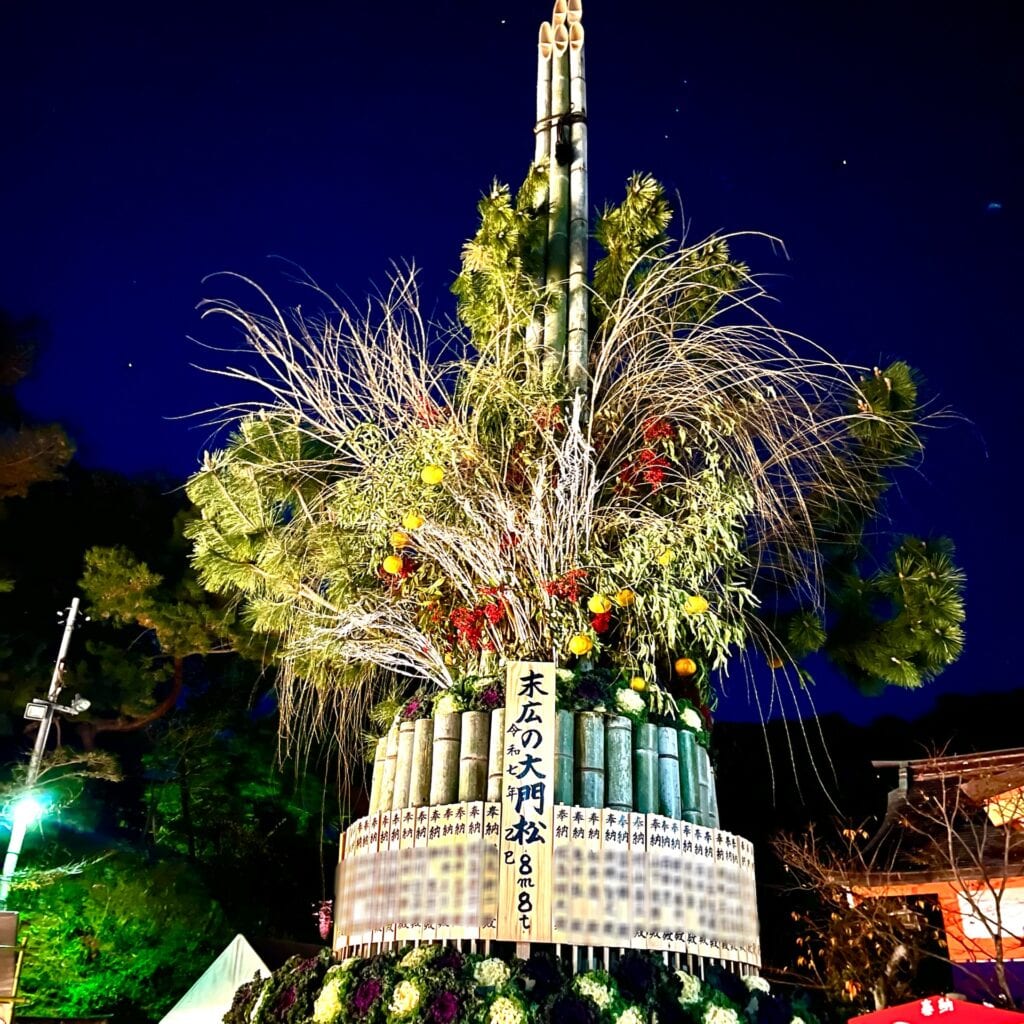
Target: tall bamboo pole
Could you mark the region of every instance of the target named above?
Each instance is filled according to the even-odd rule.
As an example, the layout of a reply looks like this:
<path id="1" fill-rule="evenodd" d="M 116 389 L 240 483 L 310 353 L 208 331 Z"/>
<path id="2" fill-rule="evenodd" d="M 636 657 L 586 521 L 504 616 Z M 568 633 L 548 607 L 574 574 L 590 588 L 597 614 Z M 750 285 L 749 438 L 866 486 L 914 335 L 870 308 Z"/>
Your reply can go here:
<path id="1" fill-rule="evenodd" d="M 534 163 L 539 166 L 548 160 L 551 148 L 552 123 L 551 116 L 551 89 L 553 42 L 553 28 L 549 22 L 542 22 L 539 31 L 538 40 L 536 114 Z M 534 367 L 540 365 L 544 334 L 544 311 L 539 305 L 527 329 L 525 343 L 529 366 Z M 537 282 L 542 287 L 546 284 L 545 273 L 543 269 Z M 546 203 L 548 198 L 546 187 L 541 201 Z M 545 256 L 541 266 L 546 265 L 546 236 L 545 239 Z"/>
<path id="2" fill-rule="evenodd" d="M 572 157 L 569 172 L 570 190 L 568 273 L 567 354 L 567 379 L 570 393 L 585 389 L 588 373 L 588 301 L 586 281 L 587 273 L 588 221 L 586 90 L 583 46 L 584 32 L 580 19 L 582 15 L 582 0 L 570 0 L 568 5 L 571 132 Z"/>
<path id="3" fill-rule="evenodd" d="M 566 345 L 567 317 L 566 281 L 568 270 L 569 169 L 566 160 L 563 118 L 569 112 L 570 88 L 568 58 L 569 34 L 564 22 L 566 7 L 565 0 L 557 0 L 553 17 L 554 24 L 551 90 L 551 118 L 553 125 L 550 140 L 548 244 L 547 270 L 548 304 L 545 312 L 543 370 L 546 378 L 553 379 L 563 372 Z"/>

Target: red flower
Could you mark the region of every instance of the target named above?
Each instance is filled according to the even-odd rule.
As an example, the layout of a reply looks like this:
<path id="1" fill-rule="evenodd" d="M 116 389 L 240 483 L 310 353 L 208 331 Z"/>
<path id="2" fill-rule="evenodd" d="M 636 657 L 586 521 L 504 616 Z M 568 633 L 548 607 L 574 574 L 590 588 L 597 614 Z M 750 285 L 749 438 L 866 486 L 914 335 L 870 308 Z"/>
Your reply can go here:
<path id="1" fill-rule="evenodd" d="M 481 607 L 486 620 L 493 625 L 497 625 L 503 617 L 504 613 L 503 607 L 499 604 L 488 604 Z"/>
<path id="2" fill-rule="evenodd" d="M 596 633 L 601 634 L 607 632 L 611 625 L 612 611 L 594 614 L 591 620 L 592 627 Z"/>
<path id="3" fill-rule="evenodd" d="M 655 417 L 651 417 L 644 420 L 641 427 L 644 440 L 648 445 L 659 440 L 668 440 L 674 438 L 676 432 L 672 425 L 666 420 Z"/>

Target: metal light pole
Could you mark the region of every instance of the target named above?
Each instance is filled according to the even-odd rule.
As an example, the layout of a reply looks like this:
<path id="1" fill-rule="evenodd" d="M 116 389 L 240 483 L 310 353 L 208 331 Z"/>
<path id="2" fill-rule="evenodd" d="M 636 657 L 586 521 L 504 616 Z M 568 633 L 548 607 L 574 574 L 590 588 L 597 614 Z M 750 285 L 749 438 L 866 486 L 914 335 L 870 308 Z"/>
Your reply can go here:
<path id="1" fill-rule="evenodd" d="M 39 727 L 33 747 L 25 780 L 24 789 L 29 792 L 38 780 L 43 757 L 54 716 L 57 710 L 76 714 L 88 707 L 88 702 L 77 697 L 70 707 L 64 707 L 57 703 L 62 687 L 61 681 L 66 657 L 79 608 L 79 597 L 74 597 L 71 602 L 49 688 L 45 701 L 34 699 L 27 704 L 25 718 L 39 720 Z M 12 818 L 11 832 L 0 878 L 0 910 L 5 908 L 12 878 L 15 872 L 30 817 L 24 813 L 18 813 L 17 803 Z"/>

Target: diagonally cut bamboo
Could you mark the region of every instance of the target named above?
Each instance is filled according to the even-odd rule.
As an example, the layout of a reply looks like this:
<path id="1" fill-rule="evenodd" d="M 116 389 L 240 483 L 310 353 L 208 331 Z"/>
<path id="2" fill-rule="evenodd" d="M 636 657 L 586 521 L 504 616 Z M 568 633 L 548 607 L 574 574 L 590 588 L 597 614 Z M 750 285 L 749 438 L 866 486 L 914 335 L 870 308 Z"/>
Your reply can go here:
<path id="1" fill-rule="evenodd" d="M 609 716 L 606 720 L 605 745 L 606 771 L 606 791 L 605 806 L 615 810 L 628 812 L 633 810 L 632 733 L 632 723 L 629 718 L 622 716 Z"/>
<path id="2" fill-rule="evenodd" d="M 459 802 L 480 801 L 486 796 L 490 715 L 483 711 L 467 711 L 462 713 L 459 764 L 458 797 Z"/>
<path id="3" fill-rule="evenodd" d="M 566 280 L 568 275 L 569 174 L 567 147 L 569 139 L 564 137 L 566 127 L 562 120 L 570 109 L 568 54 L 569 34 L 563 22 L 555 27 L 553 43 L 551 91 L 551 119 L 553 124 L 549 153 L 549 195 L 547 271 L 548 303 L 545 313 L 543 367 L 545 378 L 556 378 L 563 370 L 566 344 L 567 314 Z"/>
<path id="4" fill-rule="evenodd" d="M 556 716 L 556 729 L 554 798 L 556 803 L 570 805 L 574 804 L 574 767 L 575 717 L 571 711 L 559 710 Z"/>
<path id="5" fill-rule="evenodd" d="M 394 795 L 394 788 L 398 747 L 398 724 L 393 724 L 387 734 L 384 767 L 379 798 L 379 810 L 386 811 L 391 809 Z"/>
<path id="6" fill-rule="evenodd" d="M 492 802 L 500 802 L 502 798 L 502 781 L 504 769 L 504 730 L 505 712 L 504 708 L 498 708 L 491 712 L 490 732 L 488 758 L 487 801 Z"/>
<path id="7" fill-rule="evenodd" d="M 584 31 L 579 19 L 581 15 L 580 0 L 573 0 L 569 6 L 569 46 L 571 137 L 572 153 L 569 175 L 570 208 L 569 215 L 567 340 L 567 380 L 570 392 L 585 391 L 588 374 L 588 293 L 587 289 L 588 207 L 586 92 L 584 57 Z"/>
<path id="8" fill-rule="evenodd" d="M 582 807 L 599 808 L 604 806 L 605 784 L 604 715 L 596 712 L 582 712 L 576 715 L 575 758 L 575 803 Z"/>
<path id="9" fill-rule="evenodd" d="M 553 40 L 553 29 L 551 23 L 545 22 L 540 27 L 538 39 L 538 56 L 534 163 L 539 166 L 548 160 L 551 148 L 552 125 L 551 116 L 551 91 Z M 539 367 L 544 335 L 544 310 L 539 307 L 527 328 L 525 343 L 530 367 Z M 541 202 L 546 205 L 548 198 L 548 189 L 546 185 Z M 547 239 L 545 234 L 545 252 L 541 266 L 546 266 Z M 545 285 L 545 273 L 542 269 L 538 284 Z"/>
<path id="10" fill-rule="evenodd" d="M 429 805 L 435 806 L 456 802 L 458 793 L 461 717 L 459 713 L 437 715 L 434 719 L 432 768 Z"/>
<path id="11" fill-rule="evenodd" d="M 415 725 L 415 721 L 403 721 L 399 728 L 398 746 L 392 807 L 396 809 L 401 809 L 408 806 L 409 789 L 413 763 L 413 746 Z"/>
<path id="12" fill-rule="evenodd" d="M 658 731 L 659 775 L 659 810 L 662 815 L 676 819 L 680 819 L 680 793 L 679 754 L 677 742 L 678 731 L 670 726 L 659 726 Z"/>
<path id="13" fill-rule="evenodd" d="M 413 807 L 425 806 L 429 803 L 432 757 L 433 719 L 425 718 L 415 721 L 413 749 L 413 760 L 409 791 L 409 804 Z"/>
<path id="14" fill-rule="evenodd" d="M 550 151 L 551 118 L 551 89 L 553 41 L 554 30 L 549 22 L 543 22 L 540 27 L 538 37 L 538 56 L 534 163 L 538 164 L 547 159 Z"/>
<path id="15" fill-rule="evenodd" d="M 369 813 L 374 815 L 380 808 L 380 794 L 384 772 L 384 764 L 386 755 L 387 737 L 381 737 L 376 743 L 371 786 Z"/>
<path id="16" fill-rule="evenodd" d="M 678 736 L 678 745 L 682 817 L 686 821 L 692 824 L 702 824 L 698 786 L 698 759 L 696 738 L 693 733 L 685 729 L 680 729 Z"/>
<path id="17" fill-rule="evenodd" d="M 643 723 L 636 728 L 634 757 L 635 765 L 635 809 L 642 814 L 658 813 L 659 806 L 658 793 L 658 735 L 657 726 L 649 723 Z"/>
<path id="18" fill-rule="evenodd" d="M 700 824 L 709 825 L 710 809 L 711 768 L 708 752 L 704 747 L 697 745 L 697 787 L 700 815 Z"/>

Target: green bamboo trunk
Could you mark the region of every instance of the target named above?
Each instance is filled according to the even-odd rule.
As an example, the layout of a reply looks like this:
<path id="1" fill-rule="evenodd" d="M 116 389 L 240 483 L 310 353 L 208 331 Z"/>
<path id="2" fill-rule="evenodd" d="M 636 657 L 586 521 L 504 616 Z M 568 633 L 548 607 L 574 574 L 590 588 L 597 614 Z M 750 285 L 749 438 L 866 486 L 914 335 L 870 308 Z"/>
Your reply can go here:
<path id="1" fill-rule="evenodd" d="M 646 723 L 637 727 L 635 732 L 634 775 L 635 780 L 636 810 L 641 813 L 658 813 L 659 807 L 658 762 L 658 728 L 654 725 Z"/>
<path id="2" fill-rule="evenodd" d="M 632 723 L 629 718 L 622 716 L 611 716 L 606 719 L 605 740 L 606 792 L 605 806 L 618 811 L 631 811 L 633 807 L 632 738 Z"/>
<path id="3" fill-rule="evenodd" d="M 460 713 L 436 715 L 434 719 L 432 768 L 429 804 L 434 806 L 456 802 L 458 794 L 461 721 Z"/>
<path id="4" fill-rule="evenodd" d="M 380 796 L 383 780 L 387 741 L 386 737 L 381 737 L 376 743 L 371 786 L 369 813 L 374 815 L 380 808 Z"/>
<path id="5" fill-rule="evenodd" d="M 678 735 L 678 745 L 681 795 L 682 818 L 693 824 L 701 824 L 701 817 L 698 784 L 698 747 L 694 733 L 685 729 L 680 729 Z"/>
<path id="6" fill-rule="evenodd" d="M 410 780 L 410 788 L 409 805 L 415 807 L 429 805 L 430 791 L 433 736 L 433 719 L 425 718 L 415 721 L 412 770 Z"/>
<path id="7" fill-rule="evenodd" d="M 703 747 L 697 744 L 697 785 L 700 816 L 700 825 L 710 825 L 710 810 L 711 798 L 710 794 L 711 782 L 711 769 L 709 756 L 707 750 Z"/>
<path id="8" fill-rule="evenodd" d="M 556 740 L 554 798 L 556 803 L 570 805 L 574 804 L 574 754 L 575 740 L 574 715 L 571 711 L 559 710 L 556 717 Z"/>
<path id="9" fill-rule="evenodd" d="M 462 802 L 483 800 L 487 790 L 487 779 L 490 715 L 482 711 L 466 711 L 462 715 L 459 762 L 458 800 Z"/>
<path id="10" fill-rule="evenodd" d="M 715 771 L 711 767 L 709 777 L 710 782 L 709 791 L 709 804 L 708 825 L 713 828 L 720 828 L 720 821 Z"/>
<path id="11" fill-rule="evenodd" d="M 681 815 L 680 794 L 679 761 L 677 730 L 671 726 L 660 726 L 658 731 L 659 775 L 659 813 L 667 817 L 678 819 Z"/>
<path id="12" fill-rule="evenodd" d="M 413 761 L 413 749 L 415 725 L 415 721 L 405 721 L 399 726 L 398 748 L 396 760 L 396 770 L 392 808 L 399 809 L 409 806 L 409 792 Z"/>
<path id="13" fill-rule="evenodd" d="M 605 789 L 605 733 L 602 713 L 581 712 L 576 715 L 575 758 L 576 773 L 575 802 L 579 806 L 597 808 L 604 807 Z"/>
<path id="14" fill-rule="evenodd" d="M 504 730 L 505 708 L 498 708 L 491 712 L 488 763 L 488 775 L 486 799 L 490 802 L 500 802 L 502 798 L 502 782 L 504 767 Z"/>
<path id="15" fill-rule="evenodd" d="M 398 725 L 392 725 L 387 734 L 384 767 L 381 786 L 379 805 L 379 810 L 384 811 L 391 810 L 393 804 L 398 746 Z"/>

